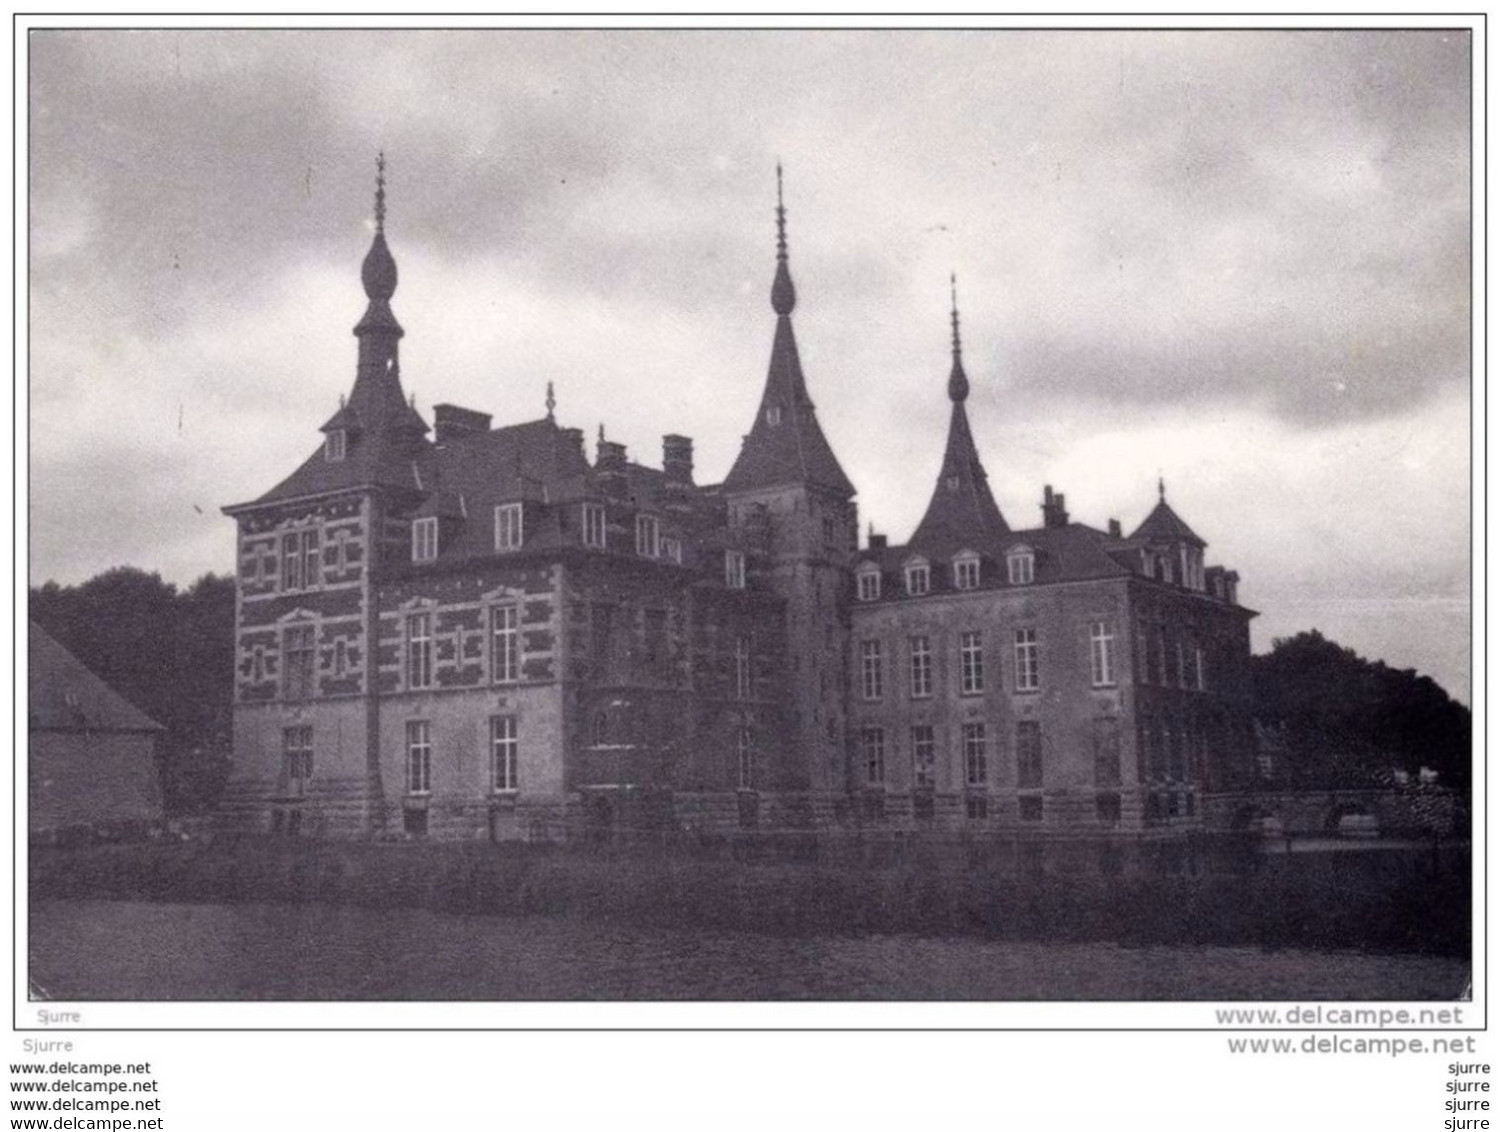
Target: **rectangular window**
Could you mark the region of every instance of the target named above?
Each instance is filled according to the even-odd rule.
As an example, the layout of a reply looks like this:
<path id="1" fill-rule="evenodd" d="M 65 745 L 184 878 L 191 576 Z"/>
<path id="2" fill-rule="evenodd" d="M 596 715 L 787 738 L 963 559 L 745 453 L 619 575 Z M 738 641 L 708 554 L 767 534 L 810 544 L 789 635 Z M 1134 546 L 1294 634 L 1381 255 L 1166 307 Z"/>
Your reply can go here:
<path id="1" fill-rule="evenodd" d="M 1194 646 L 1194 687 L 1200 691 L 1206 690 L 1206 677 L 1204 651 L 1201 646 Z"/>
<path id="2" fill-rule="evenodd" d="M 321 580 L 321 532 L 319 528 L 312 528 L 302 531 L 302 548 L 303 554 L 302 583 L 304 587 L 309 588 L 317 586 Z"/>
<path id="3" fill-rule="evenodd" d="M 605 548 L 607 539 L 606 528 L 606 512 L 602 504 L 584 503 L 583 508 L 583 541 L 585 546 L 596 548 Z"/>
<path id="4" fill-rule="evenodd" d="M 968 821 L 983 821 L 988 819 L 988 798 L 982 795 L 967 795 L 965 801 L 965 814 Z"/>
<path id="5" fill-rule="evenodd" d="M 663 535 L 660 539 L 659 544 L 660 556 L 677 564 L 682 564 L 682 549 L 680 539 Z"/>
<path id="6" fill-rule="evenodd" d="M 873 786 L 883 785 L 885 778 L 885 755 L 884 730 L 879 727 L 867 727 L 862 729 L 862 746 L 864 758 L 867 784 Z"/>
<path id="7" fill-rule="evenodd" d="M 956 588 L 962 590 L 974 589 L 979 585 L 980 565 L 978 558 L 972 557 L 967 557 L 954 560 L 954 583 Z"/>
<path id="8" fill-rule="evenodd" d="M 859 573 L 857 582 L 858 592 L 859 601 L 874 601 L 880 598 L 880 575 L 878 571 L 870 570 Z"/>
<path id="9" fill-rule="evenodd" d="M 1015 656 L 1016 660 L 1015 681 L 1016 691 L 1034 691 L 1039 689 L 1039 675 L 1037 631 L 1033 628 L 1024 628 L 1015 630 Z"/>
<path id="10" fill-rule="evenodd" d="M 1022 821 L 1033 822 L 1040 822 L 1043 818 L 1043 797 L 1039 795 L 1023 795 L 1018 799 L 1019 805 L 1019 816 Z"/>
<path id="11" fill-rule="evenodd" d="M 918 788 L 930 789 L 935 787 L 935 739 L 934 730 L 931 725 L 916 725 L 911 728 L 913 771 L 913 785 Z"/>
<path id="12" fill-rule="evenodd" d="M 1012 555 L 1007 558 L 1008 581 L 1013 585 L 1030 584 L 1034 581 L 1034 556 L 1028 553 Z"/>
<path id="13" fill-rule="evenodd" d="M 915 698 L 924 698 L 932 695 L 932 658 L 929 638 L 925 636 L 917 636 L 910 639 L 910 682 L 911 696 Z"/>
<path id="14" fill-rule="evenodd" d="M 735 697 L 740 700 L 747 700 L 751 697 L 752 683 L 750 644 L 748 638 L 742 636 L 736 639 L 735 650 Z"/>
<path id="15" fill-rule="evenodd" d="M 745 559 L 744 553 L 736 550 L 725 550 L 725 577 L 726 585 L 732 589 L 744 589 L 746 584 Z"/>
<path id="16" fill-rule="evenodd" d="M 883 694 L 883 677 L 881 643 L 877 640 L 861 641 L 861 683 L 863 698 L 867 700 L 879 700 Z"/>
<path id="17" fill-rule="evenodd" d="M 518 790 L 518 729 L 516 716 L 493 716 L 490 721 L 491 768 L 492 789 L 496 792 L 512 792 Z"/>
<path id="18" fill-rule="evenodd" d="M 300 797 L 304 794 L 307 781 L 311 778 L 313 767 L 313 730 L 311 726 L 303 725 L 285 728 L 283 734 L 283 765 L 287 795 Z"/>
<path id="19" fill-rule="evenodd" d="M 433 662 L 432 614 L 428 613 L 409 614 L 406 621 L 407 637 L 407 687 L 411 689 L 427 688 L 431 685 Z"/>
<path id="20" fill-rule="evenodd" d="M 1114 649 L 1115 637 L 1112 623 L 1099 621 L 1090 624 L 1090 660 L 1091 682 L 1094 687 L 1112 686 L 1115 682 L 1114 661 Z"/>
<path id="21" fill-rule="evenodd" d="M 988 783 L 988 763 L 986 725 L 981 722 L 965 723 L 962 728 L 962 743 L 966 785 L 970 787 L 982 787 Z"/>
<path id="22" fill-rule="evenodd" d="M 290 532 L 283 537 L 284 567 L 283 574 L 284 584 L 283 588 L 289 591 L 303 589 L 302 558 L 300 548 L 300 532 Z"/>
<path id="23" fill-rule="evenodd" d="M 334 429 L 327 434 L 325 444 L 325 457 L 328 462 L 336 462 L 344 460 L 346 455 L 346 432 L 341 429 Z"/>
<path id="24" fill-rule="evenodd" d="M 430 723 L 424 720 L 407 721 L 406 728 L 407 755 L 406 764 L 406 784 L 408 793 L 414 795 L 425 795 L 430 793 L 431 785 L 430 771 L 431 767 Z"/>
<path id="25" fill-rule="evenodd" d="M 491 673 L 493 684 L 517 682 L 521 677 L 519 617 L 518 608 L 513 605 L 492 606 L 490 615 L 491 643 Z"/>
<path id="26" fill-rule="evenodd" d="M 1185 647 L 1182 641 L 1178 640 L 1175 646 L 1176 661 L 1177 683 L 1180 688 L 1188 688 L 1188 674 L 1186 660 Z"/>
<path id="27" fill-rule="evenodd" d="M 906 571 L 906 586 L 908 594 L 914 596 L 919 596 L 927 594 L 930 588 L 930 570 L 927 564 L 909 566 Z"/>
<path id="28" fill-rule="evenodd" d="M 740 727 L 737 732 L 738 787 L 742 790 L 750 790 L 755 788 L 755 763 L 752 733 L 750 727 Z"/>
<path id="29" fill-rule="evenodd" d="M 284 696 L 288 699 L 305 699 L 313 695 L 316 657 L 314 641 L 315 627 L 311 624 L 288 625 L 283 632 L 283 666 Z"/>
<path id="30" fill-rule="evenodd" d="M 412 561 L 417 562 L 426 562 L 434 560 L 438 553 L 438 520 L 436 516 L 422 517 L 414 521 L 412 531 Z"/>
<path id="31" fill-rule="evenodd" d="M 1121 768 L 1119 726 L 1118 721 L 1112 718 L 1100 718 L 1095 720 L 1093 729 L 1094 783 L 1096 787 L 1119 787 L 1122 781 Z"/>
<path id="32" fill-rule="evenodd" d="M 976 694 L 983 691 L 984 681 L 983 652 L 980 632 L 968 631 L 960 635 L 960 659 L 961 693 L 966 694 Z"/>
<path id="33" fill-rule="evenodd" d="M 659 520 L 653 515 L 638 515 L 636 521 L 636 553 L 640 556 L 654 558 L 660 555 L 659 534 Z"/>
<path id="34" fill-rule="evenodd" d="M 1040 724 L 1036 721 L 1022 720 L 1017 723 L 1017 784 L 1019 788 L 1026 789 L 1040 788 L 1043 784 L 1043 755 Z"/>
<path id="35" fill-rule="evenodd" d="M 524 535 L 523 522 L 523 505 L 519 503 L 498 505 L 495 509 L 495 551 L 512 551 L 522 548 Z"/>

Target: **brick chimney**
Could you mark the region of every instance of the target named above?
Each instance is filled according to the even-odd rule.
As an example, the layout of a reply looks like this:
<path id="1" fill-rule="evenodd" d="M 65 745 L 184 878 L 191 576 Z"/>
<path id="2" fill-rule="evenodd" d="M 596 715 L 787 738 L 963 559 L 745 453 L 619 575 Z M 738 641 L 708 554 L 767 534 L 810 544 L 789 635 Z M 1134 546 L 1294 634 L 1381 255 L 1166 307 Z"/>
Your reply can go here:
<path id="1" fill-rule="evenodd" d="M 627 494 L 626 477 L 626 446 L 621 443 L 600 439 L 597 446 L 595 469 L 601 479 L 601 487 L 608 497 L 622 498 Z"/>
<path id="2" fill-rule="evenodd" d="M 693 442 L 689 437 L 673 434 L 663 436 L 663 470 L 667 480 L 674 483 L 689 484 L 693 483 Z"/>
<path id="3" fill-rule="evenodd" d="M 1044 485 L 1044 498 L 1042 506 L 1044 528 L 1059 528 L 1067 526 L 1069 519 L 1065 506 L 1065 496 L 1061 493 L 1054 494 L 1051 485 Z"/>
<path id="4" fill-rule="evenodd" d="M 1123 538 L 1121 523 L 1117 518 L 1110 518 L 1108 521 L 1108 532 L 1110 537 L 1118 539 Z"/>
<path id="5" fill-rule="evenodd" d="M 449 444 L 466 437 L 485 433 L 490 430 L 492 417 L 488 414 L 450 404 L 434 405 L 434 440 L 437 445 Z"/>
<path id="6" fill-rule="evenodd" d="M 869 549 L 885 549 L 888 545 L 888 536 L 885 534 L 879 534 L 871 533 L 869 536 Z"/>

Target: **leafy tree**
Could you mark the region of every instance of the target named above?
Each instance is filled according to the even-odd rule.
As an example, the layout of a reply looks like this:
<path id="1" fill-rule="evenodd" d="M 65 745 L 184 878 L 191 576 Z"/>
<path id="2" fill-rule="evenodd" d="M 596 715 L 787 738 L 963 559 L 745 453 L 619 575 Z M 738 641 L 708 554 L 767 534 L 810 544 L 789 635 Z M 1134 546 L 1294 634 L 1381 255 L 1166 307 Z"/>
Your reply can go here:
<path id="1" fill-rule="evenodd" d="M 1470 784 L 1471 711 L 1455 701 L 1429 677 L 1368 660 L 1312 630 L 1274 641 L 1271 653 L 1252 657 L 1257 716 L 1264 722 L 1284 728 L 1289 750 L 1283 774 L 1291 786 L 1354 786 L 1379 784 L 1398 768 L 1414 776 L 1424 767 L 1440 772 L 1440 782 L 1466 790 Z"/>
<path id="2" fill-rule="evenodd" d="M 192 812 L 212 807 L 227 775 L 231 720 L 234 606 L 234 581 L 208 573 L 183 593 L 157 575 L 131 567 L 117 567 L 73 587 L 50 582 L 31 589 L 29 615 L 110 686 L 166 728 L 157 750 L 168 812 Z"/>

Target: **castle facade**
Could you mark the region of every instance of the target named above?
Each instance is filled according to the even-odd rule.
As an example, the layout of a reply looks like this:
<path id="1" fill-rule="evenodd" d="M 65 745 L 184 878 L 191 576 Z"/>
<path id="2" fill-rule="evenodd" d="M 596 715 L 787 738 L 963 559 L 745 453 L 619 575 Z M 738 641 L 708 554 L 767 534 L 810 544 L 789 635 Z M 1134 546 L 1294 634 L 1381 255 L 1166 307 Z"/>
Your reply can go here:
<path id="1" fill-rule="evenodd" d="M 948 392 L 950 427 L 928 510 L 905 546 L 860 536 L 854 490 L 819 424 L 797 352 L 784 211 L 778 200 L 771 356 L 759 407 L 736 461 L 720 484 L 699 484 L 689 437 L 664 435 L 659 469 L 633 460 L 601 431 L 590 462 L 582 431 L 545 418 L 495 427 L 488 413 L 441 403 L 425 421 L 402 390 L 394 258 L 385 239 L 383 175 L 376 193 L 376 233 L 360 272 L 368 305 L 358 324 L 355 380 L 303 465 L 255 501 L 224 508 L 238 522 L 234 766 L 222 813 L 228 827 L 314 836 L 563 839 L 594 827 L 782 830 L 863 827 L 1089 834 L 1177 833 L 1200 825 L 1204 796 L 1241 784 L 1253 770 L 1248 621 L 1233 572 L 1204 563 L 1205 544 L 1161 497 L 1132 534 L 1071 521 L 1062 495 L 1045 489 L 1041 526 L 1013 529 L 997 507 L 970 430 L 956 299 Z"/>

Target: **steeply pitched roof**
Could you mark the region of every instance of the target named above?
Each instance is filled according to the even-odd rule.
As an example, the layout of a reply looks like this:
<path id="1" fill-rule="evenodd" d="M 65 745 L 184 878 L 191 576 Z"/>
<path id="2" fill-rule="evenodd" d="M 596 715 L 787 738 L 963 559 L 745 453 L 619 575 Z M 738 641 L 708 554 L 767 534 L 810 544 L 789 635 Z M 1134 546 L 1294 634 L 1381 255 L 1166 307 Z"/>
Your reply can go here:
<path id="1" fill-rule="evenodd" d="M 953 555 L 968 548 L 979 552 L 987 564 L 981 575 L 979 589 L 1005 588 L 1009 585 L 1004 565 L 1006 555 L 1024 546 L 1034 552 L 1034 573 L 1030 585 L 1129 576 L 1134 572 L 1110 553 L 1120 542 L 1086 524 L 1072 523 L 1065 526 L 1005 532 L 984 546 L 975 538 L 960 541 L 939 553 L 916 543 L 861 551 L 855 561 L 856 571 L 863 562 L 876 562 L 883 572 L 892 573 L 902 568 L 909 559 L 921 554 L 933 565 L 932 590 L 953 589 L 953 579 L 946 565 Z"/>
<path id="2" fill-rule="evenodd" d="M 162 727 L 106 684 L 32 620 L 29 624 L 28 689 L 29 730 L 104 731 L 160 731 Z"/>
<path id="3" fill-rule="evenodd" d="M 1129 537 L 1133 540 L 1139 539 L 1149 542 L 1186 542 L 1201 548 L 1207 545 L 1167 504 L 1163 495 L 1156 506 L 1142 523 Z"/>
<path id="4" fill-rule="evenodd" d="M 778 165 L 778 254 L 771 298 L 777 320 L 764 391 L 754 423 L 723 485 L 725 491 L 734 492 L 792 484 L 811 484 L 831 489 L 848 499 L 856 492 L 842 469 L 820 427 L 806 385 L 791 320 L 796 297 L 788 266 L 785 231 L 785 210 L 780 201 L 780 169 Z"/>

